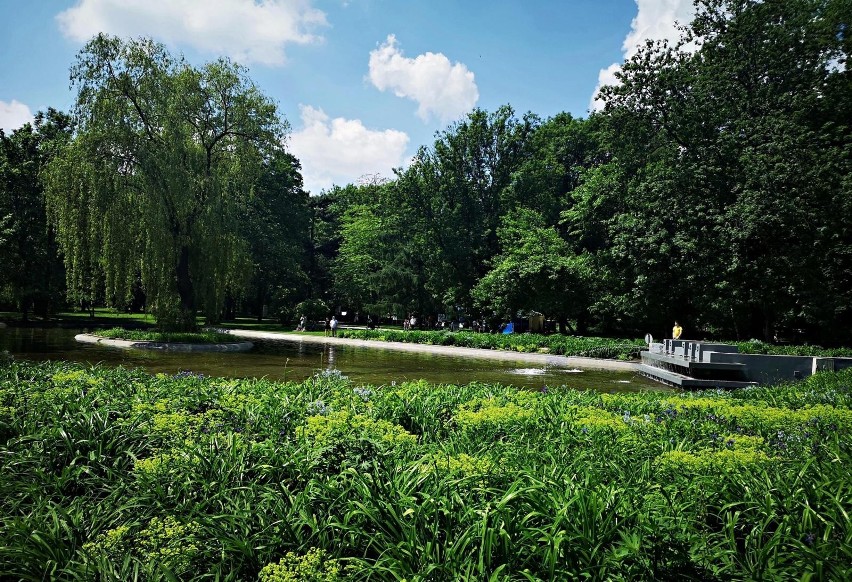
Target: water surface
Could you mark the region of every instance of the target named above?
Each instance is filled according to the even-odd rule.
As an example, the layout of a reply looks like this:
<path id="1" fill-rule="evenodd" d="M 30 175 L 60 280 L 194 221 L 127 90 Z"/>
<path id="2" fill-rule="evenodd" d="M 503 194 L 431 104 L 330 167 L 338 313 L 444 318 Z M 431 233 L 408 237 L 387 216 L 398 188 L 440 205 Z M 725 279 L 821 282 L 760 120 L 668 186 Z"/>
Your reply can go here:
<path id="1" fill-rule="evenodd" d="M 200 352 L 184 353 L 138 349 L 121 349 L 75 342 L 74 336 L 86 329 L 36 328 L 0 328 L 0 350 L 7 350 L 17 358 L 37 361 L 62 359 L 77 362 L 115 366 L 140 367 L 152 373 L 174 374 L 187 370 L 211 376 L 234 377 L 265 377 L 276 380 L 301 381 L 324 369 L 337 369 L 357 383 L 379 385 L 410 380 L 424 379 L 431 383 L 465 384 L 471 382 L 497 383 L 529 388 L 567 386 L 573 388 L 607 391 L 671 390 L 634 373 L 559 368 L 540 365 L 430 354 L 424 354 L 350 346 L 335 346 L 279 340 L 254 340 L 255 349 L 244 353 Z"/>

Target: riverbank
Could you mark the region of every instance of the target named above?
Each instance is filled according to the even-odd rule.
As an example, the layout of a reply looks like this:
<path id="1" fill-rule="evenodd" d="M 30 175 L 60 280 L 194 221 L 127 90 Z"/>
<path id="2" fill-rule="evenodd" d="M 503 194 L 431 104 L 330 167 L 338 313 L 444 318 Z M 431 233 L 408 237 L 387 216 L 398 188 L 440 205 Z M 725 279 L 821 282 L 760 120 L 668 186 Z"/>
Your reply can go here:
<path id="1" fill-rule="evenodd" d="M 584 357 L 575 357 L 538 353 L 529 353 L 461 347 L 356 339 L 310 335 L 290 332 L 284 333 L 238 329 L 219 329 L 218 331 L 241 338 L 332 345 L 361 347 L 419 353 L 454 356 L 545 365 L 551 367 L 614 371 L 638 371 L 638 362 L 632 362 Z"/>

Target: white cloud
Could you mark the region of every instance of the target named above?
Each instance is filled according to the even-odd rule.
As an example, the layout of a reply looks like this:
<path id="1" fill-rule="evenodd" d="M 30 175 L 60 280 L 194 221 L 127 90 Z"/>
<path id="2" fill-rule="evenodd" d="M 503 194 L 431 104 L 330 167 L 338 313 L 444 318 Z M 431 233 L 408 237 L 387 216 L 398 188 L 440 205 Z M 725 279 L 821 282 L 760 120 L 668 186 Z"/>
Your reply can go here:
<path id="1" fill-rule="evenodd" d="M 418 103 L 417 115 L 425 122 L 433 116 L 443 122 L 455 120 L 474 107 L 479 97 L 478 89 L 472 72 L 462 63 L 453 63 L 442 53 L 427 52 L 412 59 L 404 56 L 394 35 L 389 35 L 384 43 L 370 53 L 369 68 L 369 78 L 373 85 L 381 91 L 392 90 L 396 96 L 408 98 Z"/>
<path id="2" fill-rule="evenodd" d="M 14 99 L 10 102 L 0 101 L 0 129 L 2 129 L 8 134 L 34 119 L 33 115 L 28 106 Z"/>
<path id="3" fill-rule="evenodd" d="M 75 6 L 57 15 L 56 19 L 64 35 L 77 41 L 85 41 L 101 32 L 123 37 L 138 36 L 149 36 L 169 44 L 190 46 L 201 51 L 217 54 L 225 54 L 244 64 L 255 62 L 270 65 L 279 65 L 285 61 L 285 45 L 290 43 L 305 44 L 322 40 L 311 32 L 315 27 L 327 25 L 325 13 L 313 7 L 310 0 L 79 0 Z"/>
<path id="4" fill-rule="evenodd" d="M 379 174 L 391 178 L 393 168 L 402 166 L 405 162 L 404 153 L 410 139 L 406 133 L 394 129 L 378 130 L 367 129 L 361 121 L 338 118 L 331 119 L 323 110 L 309 106 L 300 105 L 303 127 L 290 136 L 289 150 L 301 161 L 305 189 L 315 194 L 334 185 L 353 183 L 366 174 Z"/>
<path id="5" fill-rule="evenodd" d="M 635 0 L 638 8 L 637 14 L 631 24 L 631 28 L 622 45 L 622 49 L 625 61 L 635 55 L 647 39 L 676 41 L 681 36 L 676 27 L 677 24 L 684 25 L 690 23 L 694 15 L 694 9 L 693 0 Z M 597 98 L 600 88 L 604 85 L 617 84 L 615 73 L 619 71 L 622 66 L 618 63 L 614 63 L 599 72 L 598 82 L 590 102 L 590 110 L 599 110 L 603 108 L 604 103 Z"/>

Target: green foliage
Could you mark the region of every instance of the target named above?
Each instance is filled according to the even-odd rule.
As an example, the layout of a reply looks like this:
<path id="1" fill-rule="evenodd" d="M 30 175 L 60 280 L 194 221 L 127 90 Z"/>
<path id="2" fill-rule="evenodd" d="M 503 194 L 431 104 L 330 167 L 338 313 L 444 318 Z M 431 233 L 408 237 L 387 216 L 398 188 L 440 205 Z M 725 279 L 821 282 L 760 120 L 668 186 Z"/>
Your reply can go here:
<path id="1" fill-rule="evenodd" d="M 545 392 L 527 392 L 495 385 L 433 386 L 421 381 L 384 386 L 355 386 L 340 374 L 322 373 L 300 384 L 208 378 L 186 372 L 175 376 L 70 364 L 15 362 L 0 369 L 0 570 L 8 578 L 205 579 L 321 580 L 478 579 L 540 580 L 565 579 L 849 579 L 852 550 L 848 517 L 852 490 L 847 468 L 852 458 L 852 371 L 817 374 L 800 383 L 730 391 L 627 393 L 580 392 L 554 387 Z"/>
<path id="2" fill-rule="evenodd" d="M 580 121 L 562 113 L 544 121 L 531 114 L 518 118 L 508 106 L 489 112 L 476 110 L 435 137 L 392 182 L 337 189 L 315 205 L 330 211 L 317 215 L 323 235 L 322 264 L 327 267 L 320 294 L 353 311 L 401 315 L 439 313 L 502 316 L 517 309 L 541 311 L 579 334 L 662 335 L 676 319 L 701 335 L 842 345 L 852 340 L 852 252 L 852 202 L 850 100 L 848 0 L 697 0 L 695 21 L 684 24 L 680 40 L 647 44 L 621 67 L 618 84 L 601 90 L 606 109 Z"/>
<path id="3" fill-rule="evenodd" d="M 303 315 L 305 315 L 308 321 L 317 321 L 322 320 L 329 315 L 330 311 L 326 303 L 320 299 L 308 299 L 297 304 L 294 310 L 294 314 L 297 319 Z"/>
<path id="4" fill-rule="evenodd" d="M 33 124 L 27 124 L 7 135 L 0 130 L 0 262 L 3 266 L 0 278 L 0 300 L 15 305 L 25 321 L 33 310 L 43 317 L 58 310 L 63 300 L 62 268 L 53 234 L 48 225 L 42 180 L 45 167 L 54 159 L 70 139 L 73 125 L 68 115 L 50 108 L 45 112 L 37 113 Z"/>
<path id="5" fill-rule="evenodd" d="M 267 565 L 259 573 L 259 582 L 336 582 L 345 578 L 340 573 L 341 569 L 336 559 L 330 557 L 325 551 L 314 547 L 302 556 L 289 552 L 277 563 Z"/>
<path id="6" fill-rule="evenodd" d="M 300 187 L 295 162 L 283 153 L 281 143 L 287 125 L 279 119 L 275 107 L 248 78 L 244 68 L 222 59 L 198 69 L 169 54 L 163 46 L 146 39 L 125 41 L 99 34 L 82 49 L 70 74 L 77 93 L 75 112 L 80 126 L 73 142 L 51 165 L 47 175 L 48 207 L 69 272 L 71 293 L 90 293 L 103 274 L 109 305 L 124 305 L 136 280 L 141 280 L 148 304 L 161 324 L 192 331 L 199 305 L 210 320 L 216 320 L 228 290 L 241 290 L 252 273 L 251 249 L 247 238 L 265 210 L 262 204 L 253 201 L 253 195 L 275 196 L 275 188 L 289 192 Z M 282 183 L 274 187 L 261 179 L 273 172 Z M 283 164 L 293 171 L 286 180 L 281 176 Z"/>
<path id="7" fill-rule="evenodd" d="M 501 251 L 492 261 L 493 269 L 481 279 L 472 292 L 474 299 L 486 312 L 491 311 L 500 314 L 511 314 L 521 311 L 538 311 L 552 317 L 566 318 L 570 315 L 574 318 L 581 317 L 587 308 L 588 283 L 592 275 L 588 268 L 588 257 L 575 255 L 566 241 L 562 238 L 554 227 L 548 225 L 541 214 L 525 208 L 520 208 L 504 216 L 502 224 L 497 230 Z"/>
<path id="8" fill-rule="evenodd" d="M 759 340 L 752 339 L 748 341 L 734 342 L 741 353 L 756 354 L 781 355 L 790 355 L 824 357 L 852 357 L 852 349 L 848 348 L 831 348 L 827 349 L 819 346 L 807 345 L 775 345 Z"/>
<path id="9" fill-rule="evenodd" d="M 637 358 L 640 350 L 646 346 L 643 340 L 623 340 L 606 338 L 554 335 L 526 334 L 489 334 L 469 332 L 376 330 L 341 329 L 337 332 L 340 337 L 381 341 L 391 341 L 437 345 L 451 345 L 484 349 L 499 349 L 523 352 L 538 352 L 569 356 L 575 356 L 617 359 L 630 359 Z"/>
<path id="10" fill-rule="evenodd" d="M 601 273 L 607 275 L 607 293 L 599 297 L 594 311 L 651 328 L 676 319 L 739 337 L 805 337 L 832 344 L 847 337 L 850 287 L 847 262 L 850 239 L 847 217 L 850 137 L 849 117 L 837 114 L 849 107 L 850 77 L 831 61 L 849 57 L 847 26 L 849 7 L 845 0 L 793 0 L 786 2 L 762 2 L 751 0 L 703 0 L 696 2 L 696 16 L 675 45 L 649 44 L 623 65 L 618 85 L 602 90 L 607 107 L 600 119 L 613 158 L 580 189 L 582 206 L 567 217 L 578 230 L 590 225 L 605 235 L 605 246 L 595 255 Z"/>
<path id="11" fill-rule="evenodd" d="M 120 339 L 138 341 L 166 342 L 177 343 L 198 343 L 202 344 L 223 343 L 233 343 L 237 341 L 235 337 L 227 334 L 212 331 L 194 332 L 166 332 L 135 330 L 129 330 L 118 327 L 109 329 L 93 331 L 93 335 L 100 337 L 112 339 Z"/>

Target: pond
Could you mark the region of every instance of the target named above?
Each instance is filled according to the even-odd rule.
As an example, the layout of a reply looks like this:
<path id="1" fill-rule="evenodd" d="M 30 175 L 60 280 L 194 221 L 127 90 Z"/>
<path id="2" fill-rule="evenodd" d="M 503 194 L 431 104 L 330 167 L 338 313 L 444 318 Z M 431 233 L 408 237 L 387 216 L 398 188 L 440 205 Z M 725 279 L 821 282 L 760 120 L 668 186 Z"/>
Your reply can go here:
<path id="1" fill-rule="evenodd" d="M 265 377 L 276 380 L 301 381 L 324 369 L 337 369 L 357 383 L 378 385 L 420 379 L 433 383 L 465 384 L 471 382 L 497 383 L 535 389 L 560 386 L 611 392 L 670 389 L 631 372 L 620 372 L 555 368 L 523 363 L 405 352 L 349 346 L 334 346 L 287 341 L 254 341 L 255 349 L 244 353 L 228 353 L 210 352 L 184 353 L 144 350 L 129 350 L 77 343 L 74 336 L 87 330 L 52 328 L 0 328 L 0 350 L 7 350 L 17 358 L 37 361 L 62 359 L 77 362 L 115 366 L 140 367 L 152 373 L 174 374 L 186 370 L 211 376 L 234 377 Z"/>

